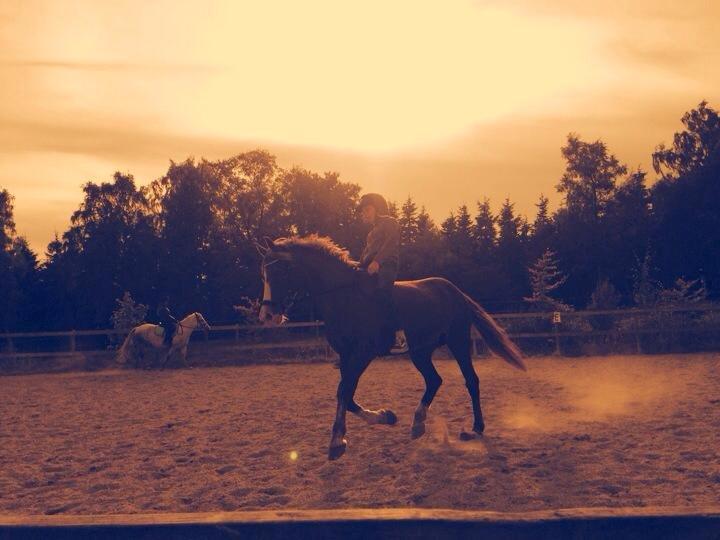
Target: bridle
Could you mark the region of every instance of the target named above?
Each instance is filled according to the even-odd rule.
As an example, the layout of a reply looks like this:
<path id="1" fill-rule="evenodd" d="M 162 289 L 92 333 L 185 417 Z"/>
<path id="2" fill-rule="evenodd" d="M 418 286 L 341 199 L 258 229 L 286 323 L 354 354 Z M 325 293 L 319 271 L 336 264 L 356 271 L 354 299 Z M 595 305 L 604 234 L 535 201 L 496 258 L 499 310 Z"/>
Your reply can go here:
<path id="1" fill-rule="evenodd" d="M 201 326 L 200 315 L 198 312 L 194 312 L 194 316 L 197 324 L 196 328 L 200 326 Z M 176 322 L 177 327 L 181 329 L 181 330 L 188 329 L 192 329 L 192 327 L 184 325 L 179 321 Z"/>
<path id="2" fill-rule="evenodd" d="M 309 296 L 316 297 L 321 297 L 338 291 L 356 287 L 358 284 L 357 280 L 351 280 L 351 281 L 322 290 L 318 292 L 311 292 Z M 279 302 L 271 299 L 269 300 L 263 299 L 260 305 L 262 306 L 275 307 L 279 307 Z M 263 263 L 263 273 L 265 277 L 267 281 L 267 273 L 266 269 L 267 267 L 280 261 L 280 259 L 276 259 L 267 263 Z"/>

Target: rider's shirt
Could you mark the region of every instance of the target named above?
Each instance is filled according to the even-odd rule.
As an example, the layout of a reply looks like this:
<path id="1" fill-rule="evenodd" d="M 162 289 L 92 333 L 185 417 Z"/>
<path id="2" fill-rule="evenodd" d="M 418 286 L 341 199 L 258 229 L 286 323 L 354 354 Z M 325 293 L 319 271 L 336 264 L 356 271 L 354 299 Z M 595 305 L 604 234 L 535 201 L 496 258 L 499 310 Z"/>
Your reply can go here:
<path id="1" fill-rule="evenodd" d="M 374 226 L 368 234 L 366 245 L 360 259 L 361 266 L 366 267 L 373 261 L 377 261 L 382 269 L 383 266 L 392 266 L 396 268 L 399 264 L 400 234 L 399 226 L 396 220 L 390 216 L 379 216 L 376 220 Z"/>

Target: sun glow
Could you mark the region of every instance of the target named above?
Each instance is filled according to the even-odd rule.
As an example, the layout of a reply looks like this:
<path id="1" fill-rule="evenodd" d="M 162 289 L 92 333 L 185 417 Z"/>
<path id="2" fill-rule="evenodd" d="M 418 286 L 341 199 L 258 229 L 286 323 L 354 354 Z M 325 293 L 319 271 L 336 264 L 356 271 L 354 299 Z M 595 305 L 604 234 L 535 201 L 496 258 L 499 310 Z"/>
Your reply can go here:
<path id="1" fill-rule="evenodd" d="M 299 2 L 272 0 L 264 2 L 214 2 L 209 9 L 204 3 L 142 3 L 143 18 L 129 20 L 120 5 L 76 3 L 74 11 L 53 3 L 35 29 L 40 43 L 27 43 L 23 55 L 77 65 L 82 69 L 52 68 L 43 71 L 44 82 L 69 109 L 80 112 L 103 110 L 107 117 L 127 122 L 144 117 L 159 129 L 196 136 L 386 152 L 430 144 L 453 137 L 474 126 L 512 114 L 547 111 L 576 90 L 600 83 L 609 77 L 596 52 L 604 39 L 601 29 L 589 23 L 513 11 L 462 0 L 447 2 L 406 1 L 349 3 L 326 0 Z"/>

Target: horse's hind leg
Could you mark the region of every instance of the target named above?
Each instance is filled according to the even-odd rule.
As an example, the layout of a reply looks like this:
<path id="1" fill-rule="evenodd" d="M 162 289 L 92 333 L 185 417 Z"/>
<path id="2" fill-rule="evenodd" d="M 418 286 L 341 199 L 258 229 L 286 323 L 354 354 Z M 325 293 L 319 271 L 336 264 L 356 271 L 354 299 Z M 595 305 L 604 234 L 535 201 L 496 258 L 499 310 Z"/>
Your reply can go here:
<path id="1" fill-rule="evenodd" d="M 474 417 L 473 432 L 479 435 L 483 433 L 485 427 L 480 403 L 479 380 L 472 363 L 472 349 L 470 329 L 470 325 L 463 325 L 452 329 L 449 333 L 447 343 L 448 347 L 456 359 L 458 363 L 471 399 Z M 464 439 L 474 438 L 472 434 L 464 433 L 460 436 Z"/>
<path id="2" fill-rule="evenodd" d="M 427 412 L 436 394 L 442 383 L 442 379 L 432 363 L 432 354 L 435 347 L 418 350 L 411 350 L 410 356 L 413 363 L 424 378 L 426 389 L 416 410 L 414 416 L 411 434 L 413 439 L 421 437 L 425 432 L 425 423 L 427 416 Z"/>

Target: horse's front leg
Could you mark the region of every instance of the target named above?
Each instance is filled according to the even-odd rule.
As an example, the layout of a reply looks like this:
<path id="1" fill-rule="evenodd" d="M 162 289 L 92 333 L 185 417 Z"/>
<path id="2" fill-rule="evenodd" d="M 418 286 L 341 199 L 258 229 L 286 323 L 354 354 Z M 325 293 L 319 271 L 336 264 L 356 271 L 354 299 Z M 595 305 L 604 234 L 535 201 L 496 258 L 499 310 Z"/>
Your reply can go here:
<path id="1" fill-rule="evenodd" d="M 344 454 L 347 446 L 347 440 L 345 439 L 346 429 L 346 418 L 347 404 L 345 398 L 345 392 L 344 387 L 346 383 L 344 377 L 338 385 L 337 394 L 337 401 L 336 416 L 332 428 L 332 434 L 327 457 L 331 460 L 336 460 Z"/>
<path id="2" fill-rule="evenodd" d="M 333 424 L 331 440 L 328 452 L 328 456 L 330 460 L 335 460 L 342 456 L 345 452 L 347 445 L 347 440 L 345 439 L 346 429 L 346 415 L 347 411 L 356 412 L 359 406 L 354 403 L 353 399 L 360 377 L 370 362 L 371 358 L 361 360 L 355 357 L 345 358 L 341 357 L 340 363 L 341 379 L 338 385 L 337 394 L 337 407 L 335 420 Z"/>

